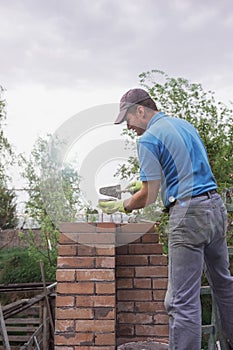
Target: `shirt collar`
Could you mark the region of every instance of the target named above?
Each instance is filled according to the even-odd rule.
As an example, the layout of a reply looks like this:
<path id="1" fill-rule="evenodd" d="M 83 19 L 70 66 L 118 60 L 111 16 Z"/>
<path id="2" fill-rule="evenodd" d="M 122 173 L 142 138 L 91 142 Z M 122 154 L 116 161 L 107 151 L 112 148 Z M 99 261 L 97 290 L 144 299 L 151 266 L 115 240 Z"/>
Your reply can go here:
<path id="1" fill-rule="evenodd" d="M 147 129 L 156 122 L 165 116 L 165 113 L 163 112 L 159 112 L 157 113 L 152 117 L 147 126 Z"/>

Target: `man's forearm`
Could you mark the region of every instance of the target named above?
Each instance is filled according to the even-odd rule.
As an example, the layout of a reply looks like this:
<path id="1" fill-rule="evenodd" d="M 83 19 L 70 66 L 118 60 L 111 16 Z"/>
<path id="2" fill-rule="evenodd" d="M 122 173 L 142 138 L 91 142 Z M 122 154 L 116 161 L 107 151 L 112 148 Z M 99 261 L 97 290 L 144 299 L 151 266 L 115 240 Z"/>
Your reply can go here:
<path id="1" fill-rule="evenodd" d="M 131 211 L 135 209 L 140 209 L 145 207 L 155 202 L 158 194 L 160 183 L 159 179 L 155 181 L 143 182 L 142 189 L 137 192 L 131 197 L 130 198 L 125 200 L 124 203 L 124 207 L 127 211 Z"/>

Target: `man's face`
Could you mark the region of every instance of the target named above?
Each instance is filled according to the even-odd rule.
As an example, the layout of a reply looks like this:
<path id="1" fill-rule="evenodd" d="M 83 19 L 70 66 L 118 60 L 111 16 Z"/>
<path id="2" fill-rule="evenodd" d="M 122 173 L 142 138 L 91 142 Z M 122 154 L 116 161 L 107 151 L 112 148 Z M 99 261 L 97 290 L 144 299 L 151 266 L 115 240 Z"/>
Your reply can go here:
<path id="1" fill-rule="evenodd" d="M 142 106 L 138 106 L 136 111 L 135 112 L 135 113 L 128 112 L 125 119 L 126 121 L 128 130 L 134 130 L 138 136 L 142 135 L 145 131 L 147 126 L 147 124 L 144 117 L 144 109 Z"/>

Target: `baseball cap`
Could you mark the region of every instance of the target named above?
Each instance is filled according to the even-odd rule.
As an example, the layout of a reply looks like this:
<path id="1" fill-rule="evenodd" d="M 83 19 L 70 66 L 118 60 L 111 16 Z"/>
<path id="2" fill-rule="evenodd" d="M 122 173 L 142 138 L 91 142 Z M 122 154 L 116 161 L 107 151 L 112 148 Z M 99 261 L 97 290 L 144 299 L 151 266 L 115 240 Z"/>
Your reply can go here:
<path id="1" fill-rule="evenodd" d="M 149 94 L 144 90 L 139 88 L 133 88 L 135 89 L 131 89 L 125 93 L 122 97 L 120 101 L 120 112 L 114 124 L 119 124 L 123 122 L 125 118 L 127 111 L 130 107 L 143 101 L 147 99 L 151 98 Z"/>

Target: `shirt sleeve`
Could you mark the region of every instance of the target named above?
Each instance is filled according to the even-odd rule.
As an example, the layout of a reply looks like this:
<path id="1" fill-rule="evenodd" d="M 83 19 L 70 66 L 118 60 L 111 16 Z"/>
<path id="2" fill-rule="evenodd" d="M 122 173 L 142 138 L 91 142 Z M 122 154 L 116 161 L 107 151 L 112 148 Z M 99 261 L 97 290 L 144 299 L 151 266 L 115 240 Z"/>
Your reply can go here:
<path id="1" fill-rule="evenodd" d="M 140 180 L 143 181 L 147 181 L 160 180 L 161 178 L 161 166 L 159 160 L 159 148 L 158 144 L 152 144 L 148 142 L 141 142 L 139 141 L 137 145 L 137 149 L 138 153 L 140 169 Z"/>

